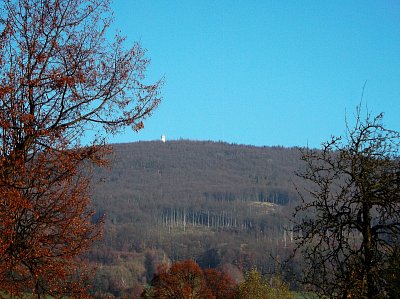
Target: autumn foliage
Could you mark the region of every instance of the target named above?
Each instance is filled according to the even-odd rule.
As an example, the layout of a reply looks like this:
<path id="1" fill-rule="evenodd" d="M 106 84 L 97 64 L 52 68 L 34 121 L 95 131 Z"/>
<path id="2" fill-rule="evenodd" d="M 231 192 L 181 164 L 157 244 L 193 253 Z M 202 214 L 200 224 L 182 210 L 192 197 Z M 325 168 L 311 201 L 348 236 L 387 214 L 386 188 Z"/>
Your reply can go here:
<path id="1" fill-rule="evenodd" d="M 208 287 L 215 298 L 234 298 L 236 290 L 236 284 L 232 278 L 225 272 L 214 269 L 204 269 L 204 274 L 205 280 Z"/>
<path id="2" fill-rule="evenodd" d="M 159 268 L 158 272 L 154 277 L 151 283 L 151 287 L 145 290 L 141 297 L 145 298 L 182 298 L 180 299 L 193 298 L 205 299 L 212 298 L 234 298 L 235 292 L 235 282 L 225 273 L 212 269 L 203 270 L 193 261 L 189 260 L 187 261 L 179 262 L 175 263 L 170 267 L 163 265 Z"/>
<path id="3" fill-rule="evenodd" d="M 91 223 L 92 212 L 88 209 L 89 199 L 87 180 L 78 176 L 76 172 L 76 165 L 68 166 L 67 161 L 72 161 L 68 154 L 47 153 L 30 158 L 35 162 L 22 163 L 22 159 L 15 160 L 11 165 L 7 165 L 7 159 L 3 159 L 1 166 L 0 191 L 2 202 L 0 209 L 1 226 L 0 253 L 0 283 L 1 289 L 13 294 L 23 291 L 57 294 L 66 292 L 73 293 L 82 291 L 79 281 L 86 278 L 85 268 L 80 267 L 81 273 L 78 280 L 71 281 L 78 268 L 78 261 L 75 257 L 88 249 L 91 244 L 99 235 L 101 226 Z M 10 181 L 12 170 L 16 172 Z"/>
<path id="4" fill-rule="evenodd" d="M 109 0 L 3 0 L 0 6 L 0 290 L 11 295 L 27 292 L 38 294 L 68 295 L 84 297 L 86 277 L 89 273 L 78 258 L 100 236 L 101 224 L 92 222 L 93 212 L 90 208 L 89 180 L 87 176 L 93 165 L 101 166 L 106 163 L 105 156 L 109 151 L 106 145 L 106 134 L 113 134 L 129 125 L 136 131 L 143 128 L 143 121 L 157 106 L 160 100 L 159 91 L 160 81 L 150 85 L 142 83 L 148 60 L 139 44 L 135 44 L 131 49 L 125 50 L 122 37 L 116 36 L 112 43 L 105 39 L 105 33 L 110 24 Z"/>
<path id="5" fill-rule="evenodd" d="M 294 295 L 290 291 L 288 285 L 285 283 L 277 276 L 270 277 L 268 280 L 264 277 L 255 269 L 253 269 L 246 273 L 245 280 L 238 285 L 237 293 L 235 298 L 240 299 L 294 299 Z"/>
<path id="6" fill-rule="evenodd" d="M 160 266 L 149 287 L 144 290 L 142 294 L 142 298 L 149 299 L 157 298 L 164 299 L 170 298 L 183 299 L 230 299 L 278 299 L 293 299 L 294 297 L 287 284 L 283 282 L 278 276 L 272 276 L 268 279 L 255 269 L 246 273 L 244 280 L 239 283 L 235 282 L 227 273 L 214 269 L 201 269 L 197 263 L 188 259 L 187 261 L 177 262 L 173 264 L 169 267 L 165 264 Z"/>

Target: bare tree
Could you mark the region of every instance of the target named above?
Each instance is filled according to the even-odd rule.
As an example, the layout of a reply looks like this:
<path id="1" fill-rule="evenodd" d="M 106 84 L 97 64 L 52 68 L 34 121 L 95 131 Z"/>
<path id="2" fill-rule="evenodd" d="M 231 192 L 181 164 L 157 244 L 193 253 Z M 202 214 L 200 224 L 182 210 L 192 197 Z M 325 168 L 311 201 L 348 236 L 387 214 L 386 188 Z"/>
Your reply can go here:
<path id="1" fill-rule="evenodd" d="M 360 107 L 358 107 L 354 126 L 347 125 L 345 137 L 334 137 L 323 145 L 321 150 L 304 149 L 303 158 L 306 167 L 298 175 L 305 180 L 308 187 L 300 191 L 302 202 L 296 209 L 295 215 L 297 223 L 295 230 L 299 232 L 297 252 L 303 255 L 306 265 L 303 278 L 303 283 L 313 286 L 314 291 L 335 298 L 389 298 L 396 288 L 395 278 L 400 269 L 398 259 L 400 224 L 400 159 L 399 155 L 400 133 L 388 129 L 382 124 L 383 114 L 373 118 L 368 114 L 363 120 Z"/>

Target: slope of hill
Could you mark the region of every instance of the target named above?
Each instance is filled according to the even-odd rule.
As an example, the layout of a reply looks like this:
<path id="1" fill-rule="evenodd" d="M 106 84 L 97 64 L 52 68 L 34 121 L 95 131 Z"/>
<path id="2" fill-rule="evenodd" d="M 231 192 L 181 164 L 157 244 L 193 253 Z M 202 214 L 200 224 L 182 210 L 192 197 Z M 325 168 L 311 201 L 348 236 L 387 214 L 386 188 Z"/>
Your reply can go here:
<path id="1" fill-rule="evenodd" d="M 294 148 L 270 147 L 259 147 L 228 144 L 220 142 L 199 142 L 182 140 L 163 143 L 156 141 L 114 145 L 110 168 L 97 170 L 93 177 L 93 200 L 99 215 L 104 213 L 106 217 L 105 238 L 92 253 L 91 260 L 110 267 L 113 279 L 120 274 L 122 280 L 126 281 L 117 270 L 143 283 L 150 278 L 156 264 L 162 260 L 179 260 L 192 258 L 204 267 L 221 267 L 228 264 L 243 270 L 256 266 L 263 271 L 273 272 L 276 265 L 268 256 L 285 255 L 285 250 L 289 247 L 292 235 L 287 231 L 291 209 L 298 197 L 294 185 L 297 179 L 293 174 L 301 166 L 299 150 Z M 127 267 L 128 259 L 132 265 L 122 272 L 121 267 Z M 104 280 L 96 283 L 104 285 Z"/>

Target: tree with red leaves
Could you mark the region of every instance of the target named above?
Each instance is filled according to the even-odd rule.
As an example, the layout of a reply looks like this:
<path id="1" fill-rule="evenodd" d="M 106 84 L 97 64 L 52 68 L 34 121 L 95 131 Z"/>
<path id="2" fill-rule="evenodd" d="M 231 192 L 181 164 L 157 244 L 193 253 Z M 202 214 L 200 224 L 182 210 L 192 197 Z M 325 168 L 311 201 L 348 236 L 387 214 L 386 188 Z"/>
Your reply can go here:
<path id="1" fill-rule="evenodd" d="M 204 269 L 204 274 L 207 286 L 209 287 L 212 293 L 216 299 L 224 299 L 235 298 L 236 292 L 237 287 L 235 282 L 227 273 L 214 269 Z"/>
<path id="2" fill-rule="evenodd" d="M 117 35 L 113 43 L 106 40 L 105 33 L 111 22 L 110 13 L 110 0 L 3 0 L 0 6 L 0 290 L 10 295 L 28 292 L 41 296 L 42 294 L 84 296 L 85 292 L 84 281 L 86 273 L 77 257 L 89 249 L 90 245 L 100 236 L 101 226 L 91 221 L 93 212 L 89 207 L 90 198 L 87 174 L 89 167 L 106 163 L 105 155 L 109 152 L 106 142 L 107 134 L 115 134 L 129 125 L 136 131 L 143 129 L 143 120 L 149 116 L 161 100 L 159 93 L 161 81 L 148 85 L 144 84 L 144 74 L 149 61 L 145 56 L 145 52 L 138 43 L 126 50 L 123 45 L 124 38 Z"/>
<path id="3" fill-rule="evenodd" d="M 198 299 L 213 299 L 234 298 L 236 289 L 235 282 L 225 273 L 220 272 L 214 269 L 208 269 L 203 271 L 195 261 L 188 260 L 188 261 L 179 262 L 175 263 L 170 267 L 163 265 L 158 269 L 158 273 L 155 274 L 150 287 L 143 292 L 142 297 L 147 299 L 154 298 L 166 299 L 169 298 L 185 299 L 189 298 Z"/>

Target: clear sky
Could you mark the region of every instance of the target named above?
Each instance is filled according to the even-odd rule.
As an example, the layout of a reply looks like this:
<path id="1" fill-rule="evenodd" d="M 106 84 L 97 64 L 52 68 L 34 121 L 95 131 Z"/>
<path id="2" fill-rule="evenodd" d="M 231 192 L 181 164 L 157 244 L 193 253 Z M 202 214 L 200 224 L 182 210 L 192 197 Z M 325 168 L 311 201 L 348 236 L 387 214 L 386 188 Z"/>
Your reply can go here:
<path id="1" fill-rule="evenodd" d="M 385 123 L 390 129 L 400 130 L 400 0 L 348 1 L 299 1 L 203 0 L 199 1 L 171 0 L 114 0 L 114 27 L 120 29 L 127 38 L 127 47 L 135 41 L 140 41 L 151 61 L 147 77 L 151 82 L 165 75 L 166 83 L 163 89 L 164 100 L 154 115 L 145 122 L 145 129 L 136 134 L 130 131 L 113 138 L 111 142 L 128 142 L 160 139 L 161 134 L 165 134 L 167 139 L 219 140 L 231 143 L 258 145 L 306 146 L 317 147 L 332 135 L 343 134 L 345 126 L 345 114 L 352 118 L 356 105 L 360 102 L 363 86 L 367 80 L 363 102 L 373 114 L 385 112 Z"/>

